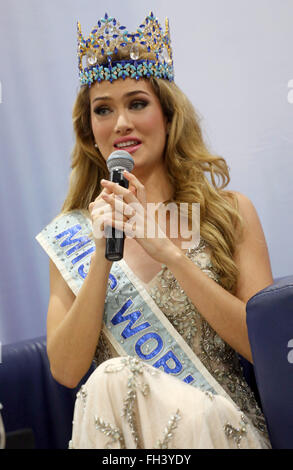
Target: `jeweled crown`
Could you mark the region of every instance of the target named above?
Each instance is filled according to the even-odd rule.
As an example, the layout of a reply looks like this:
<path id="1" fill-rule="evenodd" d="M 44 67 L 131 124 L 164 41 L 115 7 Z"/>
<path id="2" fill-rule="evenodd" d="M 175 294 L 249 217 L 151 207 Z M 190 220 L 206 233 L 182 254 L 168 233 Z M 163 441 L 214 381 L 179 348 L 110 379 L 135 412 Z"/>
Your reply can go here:
<path id="1" fill-rule="evenodd" d="M 78 41 L 78 56 L 79 76 L 82 85 L 90 85 L 96 81 L 107 80 L 111 82 L 120 78 L 124 79 L 128 77 L 136 79 L 142 78 L 156 77 L 173 81 L 174 75 L 172 53 L 168 18 L 166 19 L 165 33 L 152 11 L 134 33 L 129 33 L 125 26 L 121 25 L 116 19 L 105 14 L 104 18 L 99 20 L 87 39 L 82 36 L 80 22 L 77 23 Z M 142 57 L 147 55 L 152 58 L 148 59 Z"/>

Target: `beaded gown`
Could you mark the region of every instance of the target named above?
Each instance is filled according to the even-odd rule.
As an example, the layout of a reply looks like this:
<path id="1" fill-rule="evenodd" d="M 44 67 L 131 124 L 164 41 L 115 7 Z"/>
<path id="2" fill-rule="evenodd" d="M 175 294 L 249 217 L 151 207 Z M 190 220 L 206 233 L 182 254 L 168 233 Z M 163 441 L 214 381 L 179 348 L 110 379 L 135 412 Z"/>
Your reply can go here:
<path id="1" fill-rule="evenodd" d="M 162 264 L 162 269 L 147 286 L 141 282 L 164 314 L 199 358 L 203 364 L 232 399 L 233 403 L 225 397 L 201 390 L 182 381 L 133 357 L 114 357 L 105 337 L 101 334 L 96 352 L 95 361 L 98 366 L 77 394 L 74 415 L 72 437 L 69 448 L 109 448 L 114 449 L 129 448 L 164 449 L 271 448 L 264 417 L 251 390 L 245 381 L 237 353 L 212 329 L 188 298 L 169 269 Z M 218 276 L 211 262 L 210 249 L 202 239 L 198 247 L 189 250 L 186 254 L 202 271 L 216 282 L 219 282 Z"/>

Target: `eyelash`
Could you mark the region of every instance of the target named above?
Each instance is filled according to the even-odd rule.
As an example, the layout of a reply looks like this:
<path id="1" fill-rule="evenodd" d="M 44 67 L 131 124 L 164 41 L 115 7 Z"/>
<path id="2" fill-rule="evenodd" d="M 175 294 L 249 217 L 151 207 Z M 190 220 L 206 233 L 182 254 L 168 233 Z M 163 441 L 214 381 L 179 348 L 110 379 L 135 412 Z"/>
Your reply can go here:
<path id="1" fill-rule="evenodd" d="M 143 105 L 138 107 L 133 108 L 137 110 L 144 109 L 148 104 L 148 102 L 143 100 L 134 100 L 130 105 L 130 107 L 132 107 L 136 105 Z M 100 106 L 94 109 L 94 113 L 100 116 L 104 116 L 108 114 L 109 113 L 103 113 L 103 111 L 110 111 L 110 108 L 106 106 Z"/>
<path id="2" fill-rule="evenodd" d="M 99 107 L 98 107 L 94 109 L 94 113 L 98 115 L 103 115 L 101 116 L 105 115 L 105 114 L 101 112 L 106 111 L 109 109 L 106 107 L 101 106 Z"/>

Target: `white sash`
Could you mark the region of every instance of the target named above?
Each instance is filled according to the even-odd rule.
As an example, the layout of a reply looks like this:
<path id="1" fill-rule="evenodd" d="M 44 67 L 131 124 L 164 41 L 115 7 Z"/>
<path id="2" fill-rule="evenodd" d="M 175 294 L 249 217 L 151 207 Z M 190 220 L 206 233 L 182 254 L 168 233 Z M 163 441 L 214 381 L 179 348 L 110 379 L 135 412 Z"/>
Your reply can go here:
<path id="1" fill-rule="evenodd" d="M 130 269 L 123 259 L 113 263 L 110 271 L 108 289 L 106 297 L 103 321 L 103 332 L 118 356 L 128 355 L 134 356 L 150 364 L 155 367 L 159 368 L 200 389 L 224 396 L 234 403 L 232 399 L 210 373 L 161 311 L 148 292 Z M 87 274 L 90 263 L 90 257 L 95 248 L 94 240 L 89 236 L 92 231 L 91 221 L 83 211 L 73 211 L 67 214 L 62 214 L 52 221 L 36 238 L 55 264 L 75 295 L 77 294 Z"/>

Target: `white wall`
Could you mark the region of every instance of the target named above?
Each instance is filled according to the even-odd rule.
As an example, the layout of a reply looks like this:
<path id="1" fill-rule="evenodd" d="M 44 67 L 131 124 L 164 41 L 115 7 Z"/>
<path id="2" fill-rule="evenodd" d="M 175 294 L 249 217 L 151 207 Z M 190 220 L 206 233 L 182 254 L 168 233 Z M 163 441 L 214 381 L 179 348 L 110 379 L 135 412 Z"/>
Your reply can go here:
<path id="1" fill-rule="evenodd" d="M 231 187 L 249 196 L 256 206 L 264 228 L 269 248 L 274 277 L 283 276 L 293 272 L 291 243 L 293 198 L 291 189 L 293 148 L 292 124 L 293 106 L 288 97 L 288 81 L 293 78 L 293 0 L 193 0 L 158 0 L 154 2 L 132 0 L 99 2 L 95 0 L 0 0 L 0 173 L 1 177 L 0 196 L 2 223 L 1 237 L 0 312 L 0 342 L 7 343 L 44 334 L 49 291 L 48 259 L 33 238 L 59 211 L 66 193 L 70 168 L 70 154 L 73 143 L 71 112 L 78 85 L 76 49 L 76 21 L 80 20 L 84 34 L 88 34 L 95 23 L 106 11 L 134 31 L 151 9 L 163 24 L 165 16 L 169 16 L 174 52 L 176 81 L 190 98 L 202 117 L 203 129 L 211 149 L 226 158 L 231 169 Z"/>

